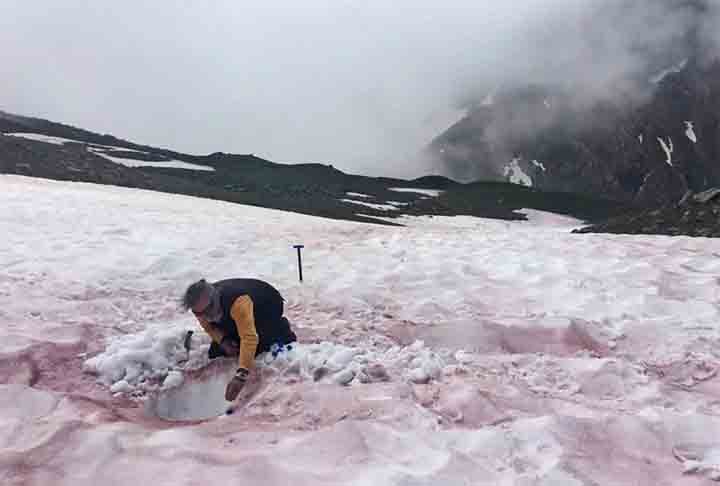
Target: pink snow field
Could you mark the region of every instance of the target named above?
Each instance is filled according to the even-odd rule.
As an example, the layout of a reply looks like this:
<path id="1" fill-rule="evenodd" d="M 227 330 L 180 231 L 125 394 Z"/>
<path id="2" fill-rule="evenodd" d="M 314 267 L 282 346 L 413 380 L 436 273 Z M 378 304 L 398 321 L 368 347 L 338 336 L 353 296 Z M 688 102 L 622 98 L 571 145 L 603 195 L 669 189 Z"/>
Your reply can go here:
<path id="1" fill-rule="evenodd" d="M 403 227 L 339 221 L 197 198 L 99 185 L 0 175 L 0 338 L 0 484 L 4 486 L 153 485 L 368 485 L 635 486 L 706 485 L 720 481 L 720 241 L 701 238 L 571 234 L 582 222 L 553 214 L 521 210 L 529 220 L 514 222 L 466 217 L 402 217 Z M 191 314 L 177 304 L 187 285 L 201 278 L 261 277 L 279 288 L 287 300 L 286 313 L 300 341 L 276 356 L 261 354 L 233 414 L 226 414 L 225 386 L 237 363 L 231 359 L 207 360 L 208 339 Z M 303 244 L 303 282 L 298 279 L 296 244 Z M 193 330 L 189 350 L 183 345 L 188 330 Z"/>

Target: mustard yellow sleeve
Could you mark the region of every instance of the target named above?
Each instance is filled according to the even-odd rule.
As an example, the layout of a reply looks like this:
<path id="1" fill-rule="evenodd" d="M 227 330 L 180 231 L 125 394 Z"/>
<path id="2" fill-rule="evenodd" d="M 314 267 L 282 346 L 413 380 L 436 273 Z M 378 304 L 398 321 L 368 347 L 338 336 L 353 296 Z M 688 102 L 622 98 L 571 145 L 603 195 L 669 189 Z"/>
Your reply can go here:
<path id="1" fill-rule="evenodd" d="M 240 340 L 240 344 L 239 361 L 238 366 L 243 368 L 250 369 L 255 365 L 255 355 L 259 341 L 254 320 L 253 303 L 250 297 L 246 295 L 237 298 L 233 304 L 230 312 L 231 316 L 235 322 Z"/>
<path id="2" fill-rule="evenodd" d="M 198 318 L 199 323 L 204 330 L 216 343 L 220 344 L 224 336 L 223 332 L 218 328 L 210 323 L 206 320 L 202 318 Z"/>

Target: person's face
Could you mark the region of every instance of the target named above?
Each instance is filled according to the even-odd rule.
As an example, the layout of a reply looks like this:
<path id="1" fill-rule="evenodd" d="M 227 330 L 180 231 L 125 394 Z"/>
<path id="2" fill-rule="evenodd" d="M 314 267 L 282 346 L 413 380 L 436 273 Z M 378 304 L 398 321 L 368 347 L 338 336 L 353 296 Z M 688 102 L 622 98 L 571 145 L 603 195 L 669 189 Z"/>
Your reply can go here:
<path id="1" fill-rule="evenodd" d="M 211 322 L 219 320 L 222 316 L 222 311 L 220 307 L 219 296 L 217 292 L 212 289 L 208 289 L 201 297 L 196 304 L 192 307 L 192 311 L 197 317 L 201 317 Z"/>

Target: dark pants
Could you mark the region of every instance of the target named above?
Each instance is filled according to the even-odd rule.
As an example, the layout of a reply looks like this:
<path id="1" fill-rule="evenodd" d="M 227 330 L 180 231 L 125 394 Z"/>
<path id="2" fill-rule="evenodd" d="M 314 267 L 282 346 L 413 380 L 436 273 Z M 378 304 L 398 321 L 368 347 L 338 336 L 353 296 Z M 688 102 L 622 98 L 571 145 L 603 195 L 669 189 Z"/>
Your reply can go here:
<path id="1" fill-rule="evenodd" d="M 273 316 L 256 316 L 256 328 L 259 337 L 259 341 L 255 355 L 270 351 L 273 344 L 283 345 L 298 341 L 297 337 L 290 327 L 289 321 L 284 317 L 282 317 L 282 308 L 281 310 L 281 317 Z M 219 344 L 213 341 L 210 346 L 208 352 L 209 359 L 227 356 Z M 235 333 L 228 336 L 237 342 L 241 341 L 235 329 Z"/>

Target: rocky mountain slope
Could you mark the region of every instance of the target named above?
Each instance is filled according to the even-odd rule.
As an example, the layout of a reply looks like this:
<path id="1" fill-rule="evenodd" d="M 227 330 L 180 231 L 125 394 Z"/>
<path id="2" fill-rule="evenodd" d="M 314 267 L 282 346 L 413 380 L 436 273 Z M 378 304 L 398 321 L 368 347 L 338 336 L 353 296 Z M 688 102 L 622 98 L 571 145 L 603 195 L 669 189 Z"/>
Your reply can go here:
<path id="1" fill-rule="evenodd" d="M 58 123 L 0 112 L 0 173 L 18 174 L 56 179 L 110 184 L 191 195 L 333 218 L 387 224 L 399 224 L 396 220 L 401 215 L 470 215 L 506 219 L 525 219 L 519 208 L 549 210 L 576 217 L 588 222 L 596 222 L 624 212 L 630 207 L 626 204 L 564 192 L 549 193 L 508 183 L 478 182 L 465 185 L 444 177 L 430 176 L 413 180 L 367 177 L 343 173 L 331 166 L 319 164 L 278 164 L 250 155 L 215 153 L 204 156 L 191 155 L 142 145 Z"/>
<path id="2" fill-rule="evenodd" d="M 690 191 L 676 204 L 653 209 L 635 210 L 600 223 L 574 230 L 573 233 L 605 233 L 645 235 L 661 234 L 673 236 L 720 237 L 720 189 L 715 188 L 696 194 Z"/>
<path id="3" fill-rule="evenodd" d="M 701 191 L 720 184 L 720 62 L 705 67 L 689 62 L 664 77 L 647 103 L 600 103 L 586 110 L 578 110 L 572 106 L 570 97 L 539 86 L 497 95 L 492 105 L 479 106 L 432 143 L 430 150 L 441 162 L 447 174 L 462 180 L 485 178 L 511 181 L 544 189 L 587 193 L 647 205 L 655 205 L 679 200 L 687 190 Z M 514 130 L 512 126 L 529 119 L 542 120 L 538 130 L 524 133 Z M 507 136 L 494 137 L 494 133 L 504 133 L 507 126 Z"/>
<path id="4" fill-rule="evenodd" d="M 650 206 L 677 202 L 687 190 L 698 192 L 720 185 L 720 62 L 716 61 L 717 48 L 709 49 L 700 40 L 700 24 L 707 19 L 708 3 L 702 0 L 658 0 L 681 9 L 689 26 L 685 34 L 657 51 L 633 52 L 646 63 L 631 79 L 625 79 L 627 86 L 618 84 L 596 99 L 588 100 L 580 92 L 589 82 L 572 85 L 563 85 L 521 80 L 514 85 L 502 87 L 470 106 L 467 116 L 432 141 L 427 151 L 446 175 L 460 181 L 483 179 L 505 180 L 546 190 L 580 192 Z"/>

